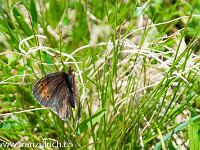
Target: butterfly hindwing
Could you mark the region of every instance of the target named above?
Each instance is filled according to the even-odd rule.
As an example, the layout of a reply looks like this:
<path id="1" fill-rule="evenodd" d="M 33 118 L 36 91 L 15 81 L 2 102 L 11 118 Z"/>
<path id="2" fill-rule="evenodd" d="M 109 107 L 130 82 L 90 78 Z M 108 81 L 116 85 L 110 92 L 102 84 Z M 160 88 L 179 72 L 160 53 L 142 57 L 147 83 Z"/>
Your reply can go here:
<path id="1" fill-rule="evenodd" d="M 60 97 L 57 104 L 56 103 L 55 107 L 51 108 L 55 113 L 57 113 L 62 120 L 66 120 L 70 114 L 71 112 L 68 99 L 69 96 L 67 91 L 69 90 L 68 84 L 67 86 L 67 82 L 64 81 L 62 86 L 65 87 L 68 87 L 68 88 L 61 88 L 60 91 Z"/>
<path id="2" fill-rule="evenodd" d="M 76 84 L 75 74 L 72 73 L 72 70 L 71 72 L 69 67 L 68 74 L 68 81 L 70 86 L 69 86 L 70 88 L 68 89 L 69 101 L 70 105 L 74 108 L 75 108 L 75 105 L 78 109 L 78 119 L 82 118 L 81 117 L 81 112 L 82 106 L 79 102 L 79 107 L 78 104 L 78 96 L 79 98 L 78 90 Z"/>
<path id="3" fill-rule="evenodd" d="M 68 81 L 69 85 L 70 85 L 68 90 L 69 100 L 70 105 L 74 108 L 75 108 L 75 104 L 77 107 L 78 101 L 78 90 L 76 86 L 76 83 L 75 76 L 72 72 L 72 71 L 69 70 L 68 73 Z"/>

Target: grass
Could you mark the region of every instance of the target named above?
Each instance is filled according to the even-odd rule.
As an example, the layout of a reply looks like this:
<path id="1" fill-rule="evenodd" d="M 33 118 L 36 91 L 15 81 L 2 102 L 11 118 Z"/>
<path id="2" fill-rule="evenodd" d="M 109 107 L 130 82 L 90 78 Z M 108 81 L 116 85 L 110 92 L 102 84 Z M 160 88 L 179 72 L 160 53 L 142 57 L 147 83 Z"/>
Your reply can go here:
<path id="1" fill-rule="evenodd" d="M 32 144 L 45 144 L 44 149 L 170 149 L 188 148 L 194 149 L 199 147 L 199 101 L 199 35 L 199 2 L 193 1 L 188 2 L 180 1 L 151 1 L 145 2 L 133 1 L 70 1 L 60 0 L 60 2 L 53 0 L 40 1 L 32 0 L 15 1 L 11 0 L 7 1 L 1 0 L 0 7 L 1 14 L 0 23 L 0 119 L 0 148 L 5 149 L 4 143 L 16 144 L 14 149 L 40 149 Z M 50 109 L 42 107 L 33 97 L 32 92 L 33 85 L 42 77 L 52 72 L 67 71 L 70 64 L 77 76 L 79 95 L 79 100 L 82 105 L 81 120 L 77 121 L 77 110 L 73 108 L 73 113 L 67 121 L 63 121 L 54 113 Z M 64 142 L 66 147 L 61 148 L 60 142 L 64 147 Z M 60 143 L 54 147 L 56 142 Z"/>

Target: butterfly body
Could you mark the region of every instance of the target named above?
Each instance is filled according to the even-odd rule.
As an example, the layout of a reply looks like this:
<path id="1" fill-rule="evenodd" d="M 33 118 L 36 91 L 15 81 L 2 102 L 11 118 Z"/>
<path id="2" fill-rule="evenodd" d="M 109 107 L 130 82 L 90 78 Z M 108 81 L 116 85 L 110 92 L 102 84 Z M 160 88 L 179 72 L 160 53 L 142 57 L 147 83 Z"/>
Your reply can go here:
<path id="1" fill-rule="evenodd" d="M 77 107 L 78 101 L 78 90 L 76 85 L 75 76 L 71 67 L 72 66 L 70 66 L 67 73 L 63 72 L 59 72 L 51 73 L 45 76 L 36 83 L 33 88 L 33 95 L 37 102 L 46 107 L 48 107 L 52 109 L 55 113 L 59 115 L 59 116 L 62 120 L 66 120 L 70 114 L 72 112 L 71 111 L 70 107 L 75 108 L 76 105 Z"/>

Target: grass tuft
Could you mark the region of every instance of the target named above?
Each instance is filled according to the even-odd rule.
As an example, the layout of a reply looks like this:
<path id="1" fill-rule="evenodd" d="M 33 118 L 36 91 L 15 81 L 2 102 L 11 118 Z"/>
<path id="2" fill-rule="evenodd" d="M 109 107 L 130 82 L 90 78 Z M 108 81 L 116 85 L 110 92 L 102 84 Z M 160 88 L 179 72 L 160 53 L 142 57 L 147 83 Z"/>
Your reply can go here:
<path id="1" fill-rule="evenodd" d="M 107 2 L 101 1 L 68 1 L 62 0 L 58 2 L 53 0 L 41 1 L 34 0 L 26 1 L 7 1 L 1 0 L 0 5 L 0 96 L 0 147 L 6 150 L 5 143 L 10 143 L 9 147 L 25 148 L 32 149 L 33 143 L 48 144 L 45 148 L 57 149 L 51 143 L 58 143 L 57 147 L 65 146 L 69 149 L 166 149 L 184 149 L 188 148 L 195 149 L 191 143 L 198 143 L 197 134 L 199 130 L 199 83 L 200 61 L 199 52 L 199 1 L 188 2 L 180 1 L 175 2 L 171 1 L 164 2 L 154 1 L 143 2 L 139 1 L 111 1 Z M 32 91 L 33 84 L 48 73 L 61 71 L 66 72 L 71 64 L 78 80 L 79 101 L 82 105 L 81 120 L 77 120 L 78 109 L 75 109 L 67 121 L 63 121 L 49 109 L 43 107 L 33 98 Z"/>

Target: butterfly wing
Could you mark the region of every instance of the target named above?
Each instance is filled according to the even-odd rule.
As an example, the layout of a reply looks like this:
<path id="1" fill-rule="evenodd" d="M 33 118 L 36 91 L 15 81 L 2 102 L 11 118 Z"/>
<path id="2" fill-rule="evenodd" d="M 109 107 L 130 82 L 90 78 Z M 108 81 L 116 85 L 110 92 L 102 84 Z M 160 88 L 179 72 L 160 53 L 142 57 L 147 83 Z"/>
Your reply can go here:
<path id="1" fill-rule="evenodd" d="M 77 107 L 78 101 L 78 90 L 76 86 L 75 76 L 72 72 L 72 68 L 69 68 L 68 73 L 60 72 L 52 73 L 47 75 L 37 82 L 33 88 L 33 94 L 35 99 L 42 105 L 46 107 L 50 107 L 55 113 L 59 115 L 59 116 L 62 120 L 66 120 L 70 114 L 71 110 L 69 105 L 71 105 L 71 107 L 75 108 L 75 104 Z M 80 106 L 79 109 L 79 114 L 80 114 L 81 108 Z M 79 119 L 81 115 L 78 115 Z"/>
<path id="2" fill-rule="evenodd" d="M 76 86 L 75 78 L 75 75 L 68 71 L 69 72 L 65 74 L 65 77 L 63 83 L 63 87 L 65 87 L 66 88 L 61 88 L 60 92 L 60 96 L 63 97 L 60 99 L 55 107 L 51 108 L 55 113 L 57 113 L 62 120 L 66 120 L 67 118 L 70 114 L 71 113 L 70 106 L 74 108 L 75 108 L 75 104 L 77 107 L 78 101 L 78 90 Z"/>
<path id="3" fill-rule="evenodd" d="M 33 95 L 36 100 L 42 105 L 46 107 L 50 107 L 50 108 L 55 106 L 58 102 L 60 98 L 59 92 L 62 87 L 63 89 L 63 85 L 62 82 L 64 81 L 65 73 L 63 72 L 55 72 L 57 73 L 52 73 L 45 76 L 36 83 L 33 88 Z"/>
<path id="4" fill-rule="evenodd" d="M 55 106 L 51 108 L 53 112 L 54 111 L 56 114 L 60 115 L 59 116 L 62 120 L 66 120 L 70 114 L 71 112 L 70 106 L 69 103 L 69 92 L 68 92 L 70 87 L 69 86 L 67 82 L 65 81 L 63 81 L 62 86 L 62 87 L 59 92 L 60 98 Z"/>
<path id="5" fill-rule="evenodd" d="M 69 102 L 72 107 L 75 108 L 75 106 L 78 106 L 78 96 L 79 98 L 78 90 L 76 84 L 75 74 L 71 73 L 73 72 L 70 66 L 67 74 L 68 76 L 68 80 L 70 87 L 68 91 L 69 95 L 68 93 L 69 97 Z M 80 103 L 78 109 L 78 120 L 81 116 L 81 111 L 82 107 Z"/>

